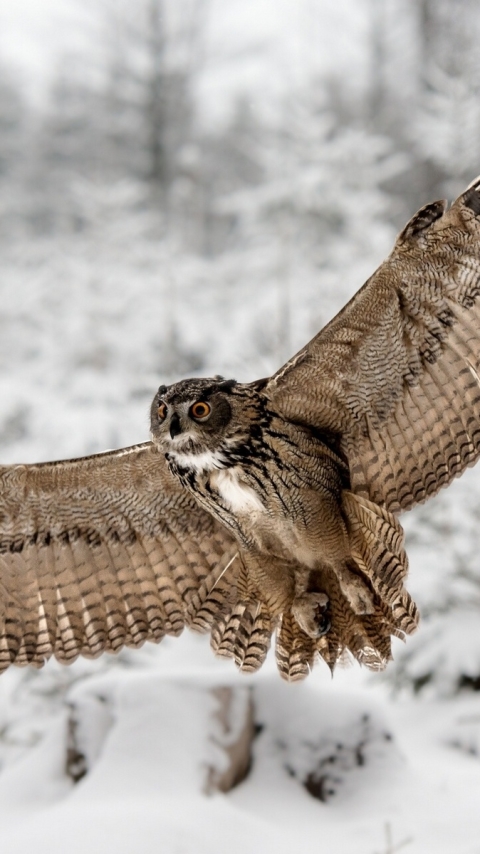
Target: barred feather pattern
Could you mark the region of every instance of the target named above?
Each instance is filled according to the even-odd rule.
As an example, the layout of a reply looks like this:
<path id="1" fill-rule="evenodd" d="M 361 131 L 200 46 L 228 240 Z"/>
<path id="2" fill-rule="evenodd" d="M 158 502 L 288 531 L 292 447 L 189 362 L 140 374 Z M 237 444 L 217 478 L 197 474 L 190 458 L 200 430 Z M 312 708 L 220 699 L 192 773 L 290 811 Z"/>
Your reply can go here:
<path id="1" fill-rule="evenodd" d="M 186 624 L 206 631 L 216 618 L 220 605 L 215 584 L 222 586 L 222 574 L 238 550 L 231 537 L 182 490 L 168 471 L 163 458 L 150 443 L 130 449 L 59 464 L 6 468 L 0 471 L 0 515 L 2 529 L 0 543 L 0 671 L 13 664 L 41 666 L 52 655 L 65 664 L 82 655 L 93 659 L 104 651 L 115 652 L 125 646 L 138 647 L 147 639 L 158 643 L 165 634 L 178 635 Z"/>
<path id="2" fill-rule="evenodd" d="M 287 418 L 299 418 L 318 429 L 326 429 L 340 437 L 340 444 L 349 462 L 352 491 L 397 514 L 429 498 L 479 458 L 480 446 L 480 182 L 479 178 L 446 210 L 444 201 L 431 204 L 420 210 L 400 234 L 391 255 L 337 316 L 270 380 L 267 390 L 273 406 Z"/>
<path id="3" fill-rule="evenodd" d="M 254 672 L 260 668 L 264 661 L 271 643 L 271 638 L 276 622 L 272 613 L 253 585 L 240 554 L 235 562 L 235 580 L 230 589 L 230 604 L 226 601 L 212 627 L 211 640 L 212 649 L 217 655 L 233 658 L 238 668 L 244 672 Z"/>
<path id="4" fill-rule="evenodd" d="M 355 613 L 343 593 L 335 573 L 331 572 L 323 579 L 323 586 L 330 599 L 331 629 L 325 636 L 317 640 L 317 650 L 332 670 L 338 660 L 345 652 L 349 652 L 361 663 L 373 670 L 383 670 L 391 656 L 391 635 L 396 633 L 395 627 L 391 613 L 379 596 L 373 594 L 373 613 L 360 615 Z"/>
<path id="5" fill-rule="evenodd" d="M 275 654 L 277 666 L 281 676 L 287 681 L 293 682 L 303 680 L 309 673 L 313 666 L 319 642 L 315 639 L 311 638 L 302 631 L 292 615 L 291 610 L 287 609 L 282 614 L 276 638 Z"/>
<path id="6" fill-rule="evenodd" d="M 408 573 L 408 560 L 404 547 L 404 533 L 399 521 L 387 510 L 362 497 L 345 490 L 342 495 L 342 504 L 349 530 L 352 557 L 361 571 L 369 580 L 377 594 L 391 613 L 391 620 L 395 627 L 395 633 L 399 635 L 410 634 L 416 629 L 418 622 L 418 611 L 403 584 Z"/>
<path id="7" fill-rule="evenodd" d="M 261 601 L 239 601 L 230 611 L 221 614 L 212 627 L 211 642 L 212 649 L 217 655 L 233 658 L 238 668 L 244 672 L 256 672 L 264 662 L 270 645 L 274 624 L 268 608 Z"/>
<path id="8" fill-rule="evenodd" d="M 466 468 L 476 462 L 480 452 L 480 343 L 478 333 L 480 322 L 480 303 L 468 308 L 459 306 L 451 301 L 448 307 L 448 315 L 453 325 L 445 342 L 441 358 L 425 365 L 421 385 L 408 386 L 402 399 L 396 407 L 393 419 L 381 429 L 370 433 L 372 452 L 364 458 L 355 470 L 354 477 L 360 483 L 369 483 L 368 492 L 374 502 L 383 502 L 396 513 L 424 501 Z"/>

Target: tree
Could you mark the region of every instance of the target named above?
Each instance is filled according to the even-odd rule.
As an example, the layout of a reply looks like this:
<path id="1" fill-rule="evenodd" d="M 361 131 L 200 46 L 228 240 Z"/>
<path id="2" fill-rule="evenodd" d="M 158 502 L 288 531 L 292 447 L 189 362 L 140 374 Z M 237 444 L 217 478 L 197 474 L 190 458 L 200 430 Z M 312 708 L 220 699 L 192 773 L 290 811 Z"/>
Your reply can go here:
<path id="1" fill-rule="evenodd" d="M 8 68 L 0 65 L 0 188 L 1 192 L 0 211 L 0 235 L 9 235 L 18 227 L 18 223 L 22 216 L 22 205 L 24 200 L 21 193 L 21 178 L 25 163 L 27 151 L 27 112 L 21 90 L 20 85 Z"/>

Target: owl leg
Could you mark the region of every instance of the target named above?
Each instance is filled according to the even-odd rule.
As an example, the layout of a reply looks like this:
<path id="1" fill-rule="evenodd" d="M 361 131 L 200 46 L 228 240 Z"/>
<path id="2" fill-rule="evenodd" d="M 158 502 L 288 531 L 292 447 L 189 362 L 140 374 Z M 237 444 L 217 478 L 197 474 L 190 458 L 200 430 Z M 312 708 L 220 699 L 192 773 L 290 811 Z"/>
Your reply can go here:
<path id="1" fill-rule="evenodd" d="M 300 568 L 296 568 L 295 577 L 295 596 L 292 606 L 292 612 L 297 622 L 305 633 L 313 638 L 323 637 L 329 631 L 331 624 L 330 601 L 323 582 L 323 570 L 312 570 Z M 375 610 L 372 594 L 356 569 L 354 561 L 345 560 L 328 569 L 329 572 L 334 572 L 344 596 L 355 614 L 360 615 L 372 614 Z"/>
<path id="2" fill-rule="evenodd" d="M 310 638 L 318 638 L 326 634 L 329 630 L 331 626 L 331 621 L 329 603 L 329 597 L 324 593 L 310 593 L 295 598 L 292 607 L 292 614 L 300 627 Z"/>
<path id="3" fill-rule="evenodd" d="M 321 577 L 320 573 L 298 567 L 295 572 L 295 596 L 291 608 L 293 616 L 300 627 L 309 637 L 314 638 L 321 637 L 327 633 L 331 626 L 330 603 L 329 597 L 322 589 Z"/>
<path id="4" fill-rule="evenodd" d="M 356 615 L 374 614 L 375 608 L 372 594 L 360 576 L 355 570 L 356 566 L 353 561 L 347 561 L 339 566 L 335 566 L 335 573 L 338 579 L 342 592 Z"/>

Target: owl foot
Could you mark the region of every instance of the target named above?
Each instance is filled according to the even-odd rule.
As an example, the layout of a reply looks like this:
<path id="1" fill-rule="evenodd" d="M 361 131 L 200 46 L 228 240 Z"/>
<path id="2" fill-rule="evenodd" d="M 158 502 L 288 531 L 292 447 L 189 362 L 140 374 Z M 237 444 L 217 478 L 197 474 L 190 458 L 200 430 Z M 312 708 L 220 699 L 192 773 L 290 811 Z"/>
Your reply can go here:
<path id="1" fill-rule="evenodd" d="M 361 615 L 374 613 L 375 609 L 372 595 L 365 584 L 358 575 L 351 570 L 344 566 L 341 571 L 337 571 L 337 576 L 342 592 L 356 615 Z"/>
<path id="2" fill-rule="evenodd" d="M 293 616 L 300 627 L 310 638 L 317 638 L 327 634 L 331 626 L 331 620 L 328 595 L 321 593 L 313 592 L 304 594 L 295 598 L 292 607 Z"/>

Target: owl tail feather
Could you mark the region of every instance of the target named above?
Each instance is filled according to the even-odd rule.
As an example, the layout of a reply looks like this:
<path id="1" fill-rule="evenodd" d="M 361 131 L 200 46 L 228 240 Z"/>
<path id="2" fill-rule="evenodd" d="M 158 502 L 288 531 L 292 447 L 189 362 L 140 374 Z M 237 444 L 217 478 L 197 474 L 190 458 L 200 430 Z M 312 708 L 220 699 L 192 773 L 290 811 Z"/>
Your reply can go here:
<path id="1" fill-rule="evenodd" d="M 212 628 L 211 639 L 211 646 L 216 655 L 234 658 L 236 664 L 243 672 L 255 672 L 260 668 L 264 661 L 270 645 L 273 628 L 272 619 L 266 607 L 256 600 L 238 601 L 235 606 L 219 615 Z"/>
<path id="2" fill-rule="evenodd" d="M 301 630 L 290 609 L 282 613 L 279 629 L 277 633 L 275 653 L 278 669 L 282 678 L 288 681 L 300 681 L 308 675 L 313 665 L 318 641 L 309 637 Z"/>
<path id="3" fill-rule="evenodd" d="M 239 555 L 235 549 L 222 569 L 221 565 L 217 573 L 212 572 L 208 573 L 192 596 L 186 610 L 186 621 L 188 626 L 194 630 L 200 632 L 210 631 L 213 624 L 229 605 L 231 605 L 236 597 L 236 580 L 239 569 Z"/>

